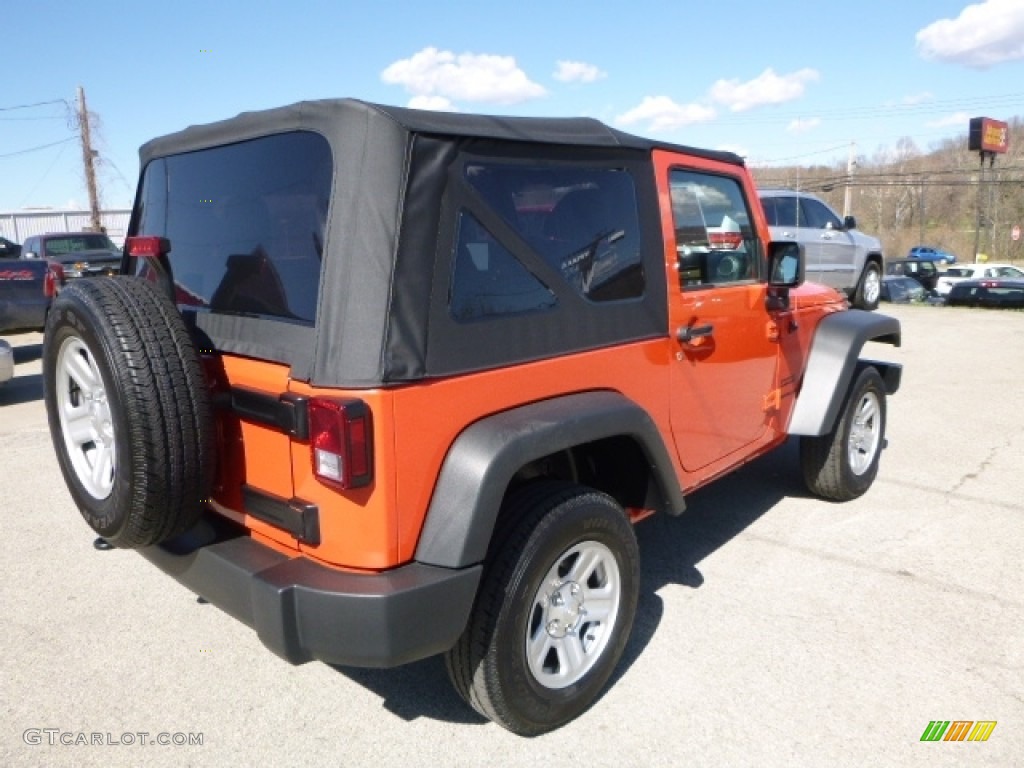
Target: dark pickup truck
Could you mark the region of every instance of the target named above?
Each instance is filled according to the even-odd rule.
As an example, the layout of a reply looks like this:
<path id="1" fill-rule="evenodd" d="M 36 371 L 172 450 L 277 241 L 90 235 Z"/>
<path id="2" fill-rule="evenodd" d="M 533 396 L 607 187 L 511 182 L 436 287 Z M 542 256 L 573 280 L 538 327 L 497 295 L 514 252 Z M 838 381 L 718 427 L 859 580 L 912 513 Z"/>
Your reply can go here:
<path id="1" fill-rule="evenodd" d="M 63 270 L 59 264 L 43 260 L 5 259 L 0 261 L 0 333 L 27 330 L 42 330 L 53 297 L 57 292 L 64 279 Z"/>

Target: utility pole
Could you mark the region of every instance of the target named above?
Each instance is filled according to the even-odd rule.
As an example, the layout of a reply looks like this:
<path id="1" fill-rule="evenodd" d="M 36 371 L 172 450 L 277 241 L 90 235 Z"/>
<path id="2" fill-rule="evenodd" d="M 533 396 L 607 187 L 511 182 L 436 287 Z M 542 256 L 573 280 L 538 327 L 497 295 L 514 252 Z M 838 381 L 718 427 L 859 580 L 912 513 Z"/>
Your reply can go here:
<path id="1" fill-rule="evenodd" d="M 77 90 L 78 98 L 78 117 L 82 147 L 83 161 L 91 215 L 91 226 L 94 231 L 100 231 L 101 225 L 94 162 L 96 153 L 92 148 L 91 141 L 90 120 L 86 105 L 84 90 L 80 85 Z"/>
<path id="2" fill-rule="evenodd" d="M 856 166 L 855 156 L 856 146 L 856 142 L 851 142 L 849 151 L 846 178 L 846 183 L 844 197 L 844 202 L 843 215 L 844 219 L 851 214 L 852 177 Z"/>
<path id="3" fill-rule="evenodd" d="M 919 180 L 919 206 L 918 210 L 919 220 L 919 243 L 923 245 L 925 241 L 924 237 L 925 233 L 925 177 L 923 173 Z"/>

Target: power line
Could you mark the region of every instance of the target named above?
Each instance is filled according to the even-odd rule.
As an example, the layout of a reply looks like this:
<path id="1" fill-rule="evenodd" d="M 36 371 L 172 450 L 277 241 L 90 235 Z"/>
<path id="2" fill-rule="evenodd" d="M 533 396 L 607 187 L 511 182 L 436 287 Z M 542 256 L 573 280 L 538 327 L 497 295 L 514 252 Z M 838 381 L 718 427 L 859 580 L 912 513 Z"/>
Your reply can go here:
<path id="1" fill-rule="evenodd" d="M 53 115 L 55 116 L 31 117 L 0 117 L 0 121 L 33 121 L 65 119 L 66 115 Z"/>
<path id="2" fill-rule="evenodd" d="M 67 101 L 63 99 L 59 99 L 55 100 L 52 100 L 23 105 L 18 105 L 7 107 L 0 107 L 0 112 L 5 111 L 12 111 L 21 109 L 25 109 L 54 104 L 63 104 L 67 107 Z"/>
<path id="3" fill-rule="evenodd" d="M 0 158 L 10 157 L 29 153 L 77 140 L 79 136 L 72 136 L 59 141 L 54 142 L 9 153 L 0 154 Z"/>
<path id="4" fill-rule="evenodd" d="M 57 164 L 67 147 L 67 142 L 61 144 L 60 149 L 49 166 L 36 183 L 26 194 L 19 207 L 23 207 L 29 200 Z"/>

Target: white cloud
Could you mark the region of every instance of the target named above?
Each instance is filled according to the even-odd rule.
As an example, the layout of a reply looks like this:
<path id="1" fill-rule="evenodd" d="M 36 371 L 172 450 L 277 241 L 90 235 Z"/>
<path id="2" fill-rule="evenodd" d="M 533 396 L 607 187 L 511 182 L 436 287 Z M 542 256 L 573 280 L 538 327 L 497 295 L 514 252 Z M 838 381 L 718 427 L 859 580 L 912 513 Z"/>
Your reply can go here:
<path id="1" fill-rule="evenodd" d="M 965 112 L 958 112 L 936 120 L 928 122 L 926 126 L 933 127 L 942 127 L 955 126 L 963 128 L 966 131 L 969 126 L 970 116 Z"/>
<path id="2" fill-rule="evenodd" d="M 798 118 L 791 121 L 787 126 L 786 131 L 790 133 L 799 134 L 804 134 L 818 127 L 821 123 L 820 118 L 814 118 L 806 119 Z"/>
<path id="3" fill-rule="evenodd" d="M 572 82 L 589 83 L 605 78 L 608 74 L 593 65 L 578 61 L 560 60 L 556 62 L 557 68 L 553 75 L 554 79 L 563 82 Z"/>
<path id="4" fill-rule="evenodd" d="M 672 130 L 691 124 L 709 121 L 716 116 L 715 110 L 708 106 L 697 104 L 678 104 L 668 97 L 664 96 L 649 97 L 644 98 L 640 105 L 616 117 L 616 123 L 624 125 L 646 122 L 650 131 Z"/>
<path id="5" fill-rule="evenodd" d="M 777 75 L 772 68 L 768 68 L 757 77 L 744 83 L 736 79 L 715 81 L 710 90 L 710 96 L 714 101 L 728 106 L 730 110 L 736 112 L 745 111 L 757 106 L 782 103 L 794 100 L 802 96 L 808 83 L 819 81 L 820 75 L 816 70 L 808 68 L 784 75 Z"/>
<path id="6" fill-rule="evenodd" d="M 426 97 L 447 99 L 450 106 L 452 100 L 513 104 L 546 95 L 545 88 L 531 81 L 518 66 L 514 57 L 485 54 L 464 53 L 460 54 L 428 47 L 408 58 L 394 62 L 381 72 L 381 80 L 386 83 L 403 86 L 416 100 Z"/>
<path id="7" fill-rule="evenodd" d="M 1019 0 L 987 0 L 983 3 L 968 5 L 956 19 L 944 18 L 931 23 L 916 34 L 917 52 L 925 59 L 958 63 L 971 68 L 985 69 L 1000 63 L 1024 58 L 1024 3 Z"/>
<path id="8" fill-rule="evenodd" d="M 454 112 L 458 111 L 450 100 L 446 97 L 440 96 L 422 95 L 424 96 L 415 96 L 410 99 L 407 106 L 414 109 Z"/>

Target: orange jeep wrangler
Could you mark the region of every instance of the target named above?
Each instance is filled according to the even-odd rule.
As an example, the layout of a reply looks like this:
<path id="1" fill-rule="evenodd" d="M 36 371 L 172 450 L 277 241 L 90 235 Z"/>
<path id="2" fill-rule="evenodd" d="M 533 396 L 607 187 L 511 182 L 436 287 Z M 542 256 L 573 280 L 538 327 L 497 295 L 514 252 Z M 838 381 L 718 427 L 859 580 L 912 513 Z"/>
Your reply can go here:
<path id="1" fill-rule="evenodd" d="M 264 644 L 289 662 L 389 667 L 444 653 L 455 689 L 479 712 L 520 735 L 546 732 L 576 717 L 599 696 L 627 644 L 638 601 L 638 548 L 632 524 L 652 512 L 680 515 L 688 493 L 799 434 L 802 469 L 811 491 L 833 500 L 857 498 L 873 484 L 884 440 L 887 396 L 899 387 L 900 366 L 860 359 L 865 341 L 900 344 L 898 320 L 853 309 L 832 289 L 803 282 L 803 254 L 796 243 L 772 243 L 752 180 L 738 156 L 641 139 L 588 119 L 535 119 L 432 113 L 346 100 L 327 100 L 250 113 L 155 139 L 141 147 L 142 170 L 120 277 L 75 281 L 57 297 L 45 328 L 44 371 L 49 424 L 63 476 L 86 521 L 111 545 L 133 549 L 196 593 L 256 630 Z"/>

